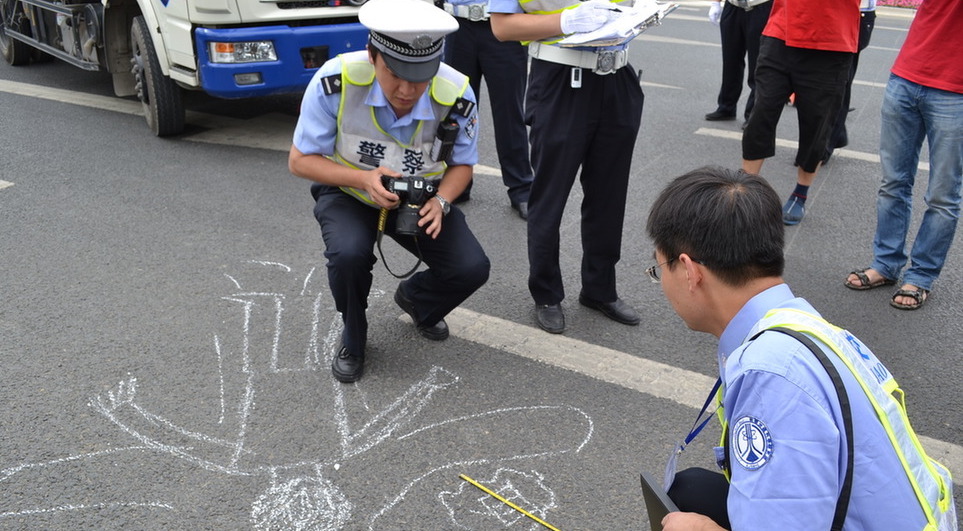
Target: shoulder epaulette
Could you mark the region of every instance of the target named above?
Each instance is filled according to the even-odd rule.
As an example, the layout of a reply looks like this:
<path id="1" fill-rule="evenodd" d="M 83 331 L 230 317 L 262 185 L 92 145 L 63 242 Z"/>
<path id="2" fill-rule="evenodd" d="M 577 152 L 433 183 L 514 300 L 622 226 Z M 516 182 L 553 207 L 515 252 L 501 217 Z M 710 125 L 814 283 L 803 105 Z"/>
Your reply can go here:
<path id="1" fill-rule="evenodd" d="M 461 116 L 465 118 L 469 117 L 472 113 L 476 104 L 473 102 L 464 98 L 458 98 L 451 108 L 450 113 Z"/>
<path id="2" fill-rule="evenodd" d="M 342 89 L 341 73 L 325 77 L 320 80 L 325 95 L 330 95 L 340 93 Z"/>

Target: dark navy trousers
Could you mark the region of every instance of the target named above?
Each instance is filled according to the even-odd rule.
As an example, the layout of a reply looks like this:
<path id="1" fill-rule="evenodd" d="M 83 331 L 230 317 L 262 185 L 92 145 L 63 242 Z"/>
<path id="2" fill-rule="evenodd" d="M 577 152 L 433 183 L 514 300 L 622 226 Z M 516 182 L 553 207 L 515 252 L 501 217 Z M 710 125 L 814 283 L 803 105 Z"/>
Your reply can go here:
<path id="1" fill-rule="evenodd" d="M 720 20 L 720 30 L 722 54 L 722 82 L 717 100 L 717 109 L 728 114 L 736 114 L 738 101 L 742 93 L 744 76 L 750 91 L 745 106 L 744 116 L 747 120 L 754 105 L 755 95 L 755 71 L 759 48 L 760 37 L 769 17 L 772 1 L 762 4 L 748 11 L 723 0 L 723 9 Z M 744 75 L 748 65 L 748 76 Z"/>
<path id="2" fill-rule="evenodd" d="M 535 174 L 530 196 L 528 221 L 529 289 L 536 304 L 558 304 L 565 296 L 560 265 L 560 227 L 565 207 L 577 175 L 582 186 L 581 223 L 582 258 L 581 263 L 582 292 L 589 298 L 603 302 L 611 302 L 617 299 L 615 267 L 620 258 L 627 189 L 633 152 L 640 125 L 644 98 L 637 73 L 629 64 L 611 75 L 598 75 L 583 69 L 580 89 L 571 87 L 571 67 L 532 58 L 526 104 L 526 117 L 530 127 L 531 156 Z"/>
<path id="3" fill-rule="evenodd" d="M 523 116 L 523 104 L 527 74 L 527 49 L 517 42 L 500 42 L 493 35 L 489 20 L 474 22 L 458 17 L 459 31 L 446 37 L 446 63 L 469 77 L 471 86 L 476 96 L 480 99 L 481 78 L 484 78 L 491 107 L 495 144 L 504 184 L 508 189 L 508 194 L 512 204 L 529 201 L 529 193 L 533 176 L 527 143 L 528 135 Z"/>
<path id="4" fill-rule="evenodd" d="M 317 184 L 311 187 L 316 203 L 314 213 L 322 231 L 329 284 L 337 310 L 341 313 L 344 324 L 343 341 L 349 352 L 363 354 L 366 343 L 367 327 L 366 309 L 373 278 L 372 270 L 377 260 L 375 254 L 379 209 L 367 205 L 334 187 Z M 420 251 L 428 270 L 421 270 L 400 284 L 404 294 L 414 302 L 417 322 L 430 326 L 442 319 L 486 282 L 490 272 L 490 262 L 480 244 L 467 225 L 464 214 L 455 206 L 444 219 L 441 232 L 435 240 L 422 233 L 416 237 L 395 233 L 397 210 L 390 211 L 384 233 L 416 257 Z M 415 264 L 388 264 L 395 273 L 404 273 Z"/>

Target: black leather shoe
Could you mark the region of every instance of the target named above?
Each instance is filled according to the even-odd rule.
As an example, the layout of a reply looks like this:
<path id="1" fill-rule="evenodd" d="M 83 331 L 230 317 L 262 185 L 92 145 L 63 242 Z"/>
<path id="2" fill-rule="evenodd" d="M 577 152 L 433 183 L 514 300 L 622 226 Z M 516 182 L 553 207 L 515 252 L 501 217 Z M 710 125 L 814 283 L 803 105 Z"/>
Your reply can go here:
<path id="1" fill-rule="evenodd" d="M 442 319 L 438 321 L 438 322 L 431 326 L 419 325 L 417 327 L 418 332 L 424 337 L 430 340 L 437 341 L 441 341 L 447 339 L 449 336 L 449 329 L 447 323 Z"/>
<path id="2" fill-rule="evenodd" d="M 536 313 L 536 322 L 540 328 L 550 333 L 559 334 L 565 330 L 565 321 L 563 312 L 559 303 L 553 305 L 536 305 L 535 309 Z"/>
<path id="3" fill-rule="evenodd" d="M 617 298 L 615 301 L 605 303 L 593 300 L 588 298 L 583 295 L 579 295 L 579 303 L 589 308 L 594 309 L 599 311 L 609 318 L 620 323 L 628 325 L 638 325 L 641 320 L 639 314 L 622 300 Z"/>
<path id="4" fill-rule="evenodd" d="M 338 353 L 335 357 L 332 363 L 332 373 L 335 379 L 344 383 L 351 383 L 357 381 L 362 377 L 364 366 L 364 355 L 355 355 L 348 352 L 345 346 L 342 345 Z"/>
<path id="5" fill-rule="evenodd" d="M 726 121 L 735 120 L 736 116 L 735 113 L 728 113 L 718 110 L 712 112 L 705 115 L 705 120 L 710 121 Z"/>
<path id="6" fill-rule="evenodd" d="M 747 119 L 742 122 L 741 127 L 742 130 L 745 130 L 748 124 L 748 119 Z"/>
<path id="7" fill-rule="evenodd" d="M 514 202 L 511 204 L 512 208 L 516 210 L 520 218 L 524 220 L 528 220 L 528 204 L 527 200 L 522 202 Z"/>
<path id="8" fill-rule="evenodd" d="M 415 307 L 413 302 L 404 295 L 400 283 L 394 296 L 395 303 L 410 316 L 418 331 L 422 336 L 430 340 L 439 341 L 449 338 L 449 329 L 443 318 L 433 325 L 425 325 L 419 322 L 415 315 Z"/>

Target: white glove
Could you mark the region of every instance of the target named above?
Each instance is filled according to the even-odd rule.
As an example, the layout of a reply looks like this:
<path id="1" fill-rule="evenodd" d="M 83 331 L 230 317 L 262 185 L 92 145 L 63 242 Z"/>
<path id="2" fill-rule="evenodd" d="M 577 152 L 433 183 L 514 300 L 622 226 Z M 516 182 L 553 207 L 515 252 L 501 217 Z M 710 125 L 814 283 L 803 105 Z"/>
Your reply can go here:
<path id="1" fill-rule="evenodd" d="M 617 6 L 605 0 L 592 0 L 581 3 L 575 8 L 564 10 L 561 14 L 561 29 L 564 34 L 580 33 L 594 31 L 618 15 Z"/>
<path id="2" fill-rule="evenodd" d="M 722 11 L 722 7 L 721 2 L 717 1 L 711 3 L 709 9 L 708 13 L 708 17 L 709 21 L 716 25 L 720 24 L 721 15 Z"/>

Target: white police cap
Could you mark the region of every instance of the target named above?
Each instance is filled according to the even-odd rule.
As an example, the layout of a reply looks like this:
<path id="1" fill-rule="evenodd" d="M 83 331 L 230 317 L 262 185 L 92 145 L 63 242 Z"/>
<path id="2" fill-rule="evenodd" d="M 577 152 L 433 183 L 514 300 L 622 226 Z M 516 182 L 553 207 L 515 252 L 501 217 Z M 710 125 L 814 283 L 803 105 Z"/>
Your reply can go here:
<path id="1" fill-rule="evenodd" d="M 459 25 L 452 16 L 425 0 L 369 0 L 360 8 L 359 21 L 370 30 L 369 43 L 380 51 L 388 67 L 401 78 L 411 82 L 422 82 L 430 80 L 437 72 L 444 52 L 444 36 L 457 30 Z"/>

